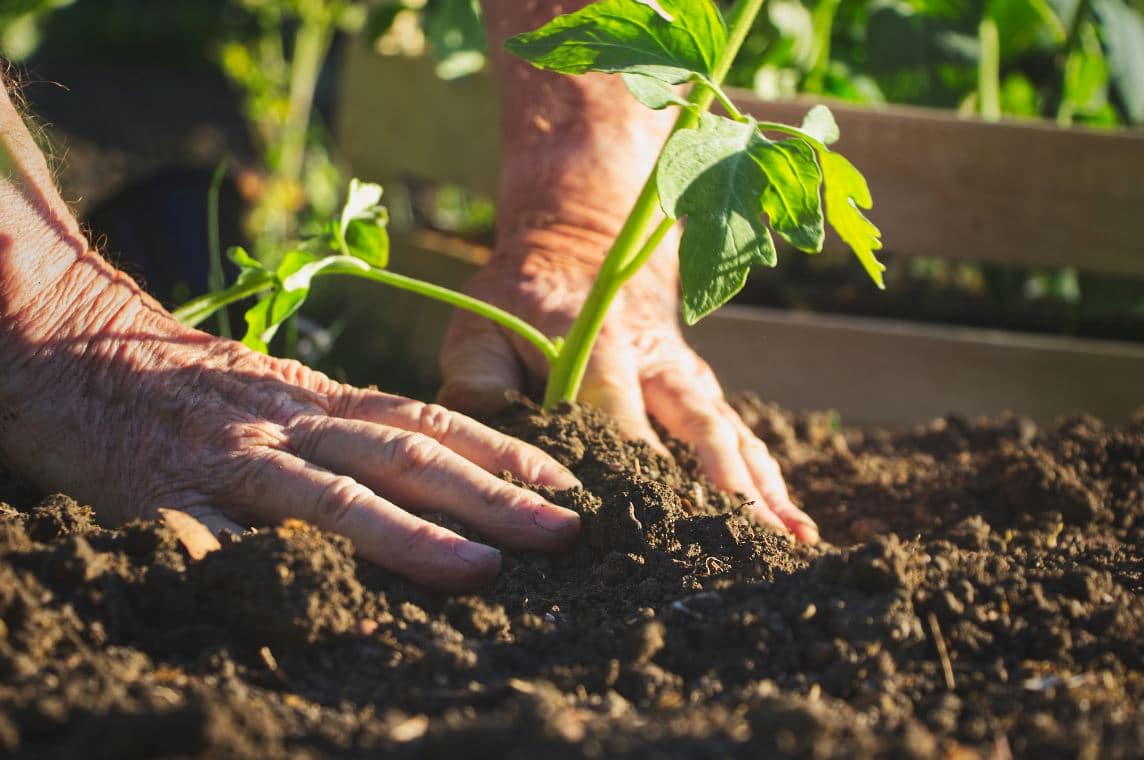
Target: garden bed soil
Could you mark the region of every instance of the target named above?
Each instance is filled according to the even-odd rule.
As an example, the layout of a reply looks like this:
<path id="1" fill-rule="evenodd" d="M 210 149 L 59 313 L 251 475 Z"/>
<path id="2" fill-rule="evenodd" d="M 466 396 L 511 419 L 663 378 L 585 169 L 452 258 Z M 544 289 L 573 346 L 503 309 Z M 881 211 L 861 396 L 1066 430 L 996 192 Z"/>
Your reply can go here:
<path id="1" fill-rule="evenodd" d="M 135 522 L 114 530 L 100 527 L 89 509 L 62 495 L 41 498 L 11 473 L 0 479 L 0 751 L 17 757 L 270 756 L 658 757 L 1141 757 L 1144 752 L 1144 552 L 1144 415 L 1116 430 L 1081 416 L 1046 431 L 1016 417 L 975 422 L 946 418 L 914 431 L 838 430 L 830 414 L 795 415 L 746 399 L 741 411 L 780 459 L 795 495 L 822 526 L 822 546 L 798 546 L 749 522 L 737 499 L 714 491 L 682 448 L 675 466 L 640 444 L 624 443 L 600 415 L 578 407 L 550 416 L 520 404 L 498 421 L 502 428 L 545 447 L 578 474 L 587 490 L 549 495 L 585 515 L 581 540 L 566 556 L 508 555 L 496 584 L 475 594 L 452 596 L 426 592 L 354 558 L 346 541 L 297 522 L 224 539 L 220 549 L 193 561 L 164 522 Z"/>

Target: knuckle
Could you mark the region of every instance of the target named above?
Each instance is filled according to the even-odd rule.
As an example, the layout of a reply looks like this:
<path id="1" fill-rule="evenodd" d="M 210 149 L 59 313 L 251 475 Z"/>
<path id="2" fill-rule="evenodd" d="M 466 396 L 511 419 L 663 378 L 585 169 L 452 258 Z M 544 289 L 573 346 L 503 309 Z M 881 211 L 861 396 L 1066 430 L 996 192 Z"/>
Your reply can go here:
<path id="1" fill-rule="evenodd" d="M 419 433 L 441 443 L 451 433 L 454 427 L 454 413 L 439 404 L 430 403 L 421 405 L 418 414 L 417 428 Z"/>
<path id="2" fill-rule="evenodd" d="M 289 443 L 291 450 L 304 458 L 308 458 L 312 456 L 317 447 L 319 438 L 327 427 L 327 418 L 317 416 L 309 414 L 299 414 L 289 421 L 284 430 L 284 437 Z"/>
<path id="3" fill-rule="evenodd" d="M 408 557 L 428 558 L 433 555 L 433 550 L 438 548 L 442 538 L 440 529 L 432 524 L 424 521 L 420 521 L 405 532 L 402 542 L 402 548 Z"/>
<path id="4" fill-rule="evenodd" d="M 439 461 L 439 444 L 433 439 L 420 433 L 402 432 L 395 436 L 387 447 L 385 454 L 389 467 L 398 474 L 415 478 L 424 476 L 435 468 Z"/>
<path id="5" fill-rule="evenodd" d="M 351 478 L 344 476 L 335 476 L 321 490 L 313 507 L 313 523 L 326 530 L 335 530 L 354 506 L 366 494 L 366 489 Z"/>

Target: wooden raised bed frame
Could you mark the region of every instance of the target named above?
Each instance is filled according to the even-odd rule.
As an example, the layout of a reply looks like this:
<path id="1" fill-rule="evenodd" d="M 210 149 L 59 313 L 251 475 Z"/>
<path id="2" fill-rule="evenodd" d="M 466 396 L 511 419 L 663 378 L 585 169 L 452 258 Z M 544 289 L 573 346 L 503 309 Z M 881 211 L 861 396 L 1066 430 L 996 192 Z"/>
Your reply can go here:
<path id="1" fill-rule="evenodd" d="M 893 252 L 918 256 L 971 259 L 1026 266 L 1070 266 L 1093 272 L 1144 277 L 1144 134 L 1066 130 L 1038 123 L 988 124 L 937 111 L 898 107 L 863 109 L 831 103 L 843 135 L 840 147 L 868 177 L 876 203 L 873 216 Z M 974 416 L 1010 410 L 1044 421 L 1080 410 L 1114 422 L 1123 420 L 1144 403 L 1144 345 L 735 306 L 722 310 L 688 331 L 688 339 L 713 366 L 728 389 L 750 389 L 791 409 L 835 408 L 849 424 L 913 425 L 950 412 Z M 495 197 L 500 156 L 497 95 L 491 77 L 477 76 L 454 82 L 441 82 L 424 59 L 382 58 L 359 46 L 347 51 L 336 130 L 340 147 L 358 177 L 383 182 L 405 177 L 454 182 Z M 479 248 L 443 244 L 437 235 L 400 236 L 394 250 L 394 267 L 457 287 L 488 253 Z M 417 361 L 432 368 L 449 309 L 386 293 L 378 318 L 409 323 L 410 308 L 417 314 Z M 743 110 L 767 119 L 797 123 L 810 105 L 806 102 L 763 102 L 743 91 L 732 95 Z"/>

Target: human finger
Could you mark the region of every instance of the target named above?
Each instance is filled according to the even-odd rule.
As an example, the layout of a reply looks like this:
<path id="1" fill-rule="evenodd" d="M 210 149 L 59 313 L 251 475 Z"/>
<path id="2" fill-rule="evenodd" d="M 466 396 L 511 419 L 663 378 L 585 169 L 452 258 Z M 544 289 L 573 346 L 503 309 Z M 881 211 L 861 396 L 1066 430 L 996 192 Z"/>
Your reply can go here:
<path id="1" fill-rule="evenodd" d="M 639 378 L 639 372 L 632 351 L 610 350 L 601 346 L 592 358 L 584 379 L 580 399 L 597 407 L 613 416 L 626 438 L 645 440 L 658 452 L 666 456 L 670 455 L 650 423 Z"/>
<path id="2" fill-rule="evenodd" d="M 268 449 L 247 465 L 251 468 L 237 493 L 243 507 L 260 520 L 279 522 L 291 517 L 303 519 L 325 530 L 344 535 L 352 541 L 357 552 L 366 559 L 421 584 L 444 590 L 462 590 L 477 587 L 492 580 L 501 568 L 501 553 L 492 547 L 466 539 L 453 532 L 408 513 L 350 477 L 336 474 L 287 452 Z"/>
<path id="3" fill-rule="evenodd" d="M 345 407 L 344 416 L 421 434 L 436 441 L 489 473 L 497 474 L 507 471 L 526 482 L 562 490 L 579 486 L 579 482 L 573 474 L 541 449 L 501 433 L 466 416 L 452 411 L 439 404 L 429 404 L 388 394 L 368 391 L 353 391 L 354 395 Z"/>
<path id="4" fill-rule="evenodd" d="M 789 532 L 787 526 L 772 510 L 758 487 L 741 451 L 739 430 L 724 408 L 726 404 L 717 383 L 697 366 L 697 372 L 664 372 L 646 379 L 643 388 L 648 407 L 668 432 L 693 446 L 705 472 L 717 486 L 728 491 L 742 494 L 754 503 L 752 511 L 758 519 L 780 532 Z"/>
<path id="5" fill-rule="evenodd" d="M 770 453 L 764 442 L 758 439 L 737 413 L 728 405 L 727 410 L 738 431 L 739 449 L 757 488 L 763 499 L 763 504 L 791 530 L 799 540 L 815 544 L 819 539 L 818 527 L 811 517 L 795 505 L 790 496 L 778 463 Z"/>
<path id="6" fill-rule="evenodd" d="M 432 438 L 413 432 L 356 420 L 313 416 L 299 419 L 286 433 L 291 450 L 305 460 L 347 476 L 407 508 L 419 511 L 438 511 L 455 518 L 495 540 L 515 548 L 554 550 L 564 548 L 579 534 L 579 515 L 545 501 L 540 495 L 497 478 Z"/>
<path id="7" fill-rule="evenodd" d="M 467 314 L 455 314 L 451 321 L 440 351 L 439 360 L 443 383 L 438 395 L 438 401 L 448 407 L 469 414 L 491 414 L 506 404 L 510 392 L 524 392 L 525 373 L 514 347 L 495 325 Z"/>

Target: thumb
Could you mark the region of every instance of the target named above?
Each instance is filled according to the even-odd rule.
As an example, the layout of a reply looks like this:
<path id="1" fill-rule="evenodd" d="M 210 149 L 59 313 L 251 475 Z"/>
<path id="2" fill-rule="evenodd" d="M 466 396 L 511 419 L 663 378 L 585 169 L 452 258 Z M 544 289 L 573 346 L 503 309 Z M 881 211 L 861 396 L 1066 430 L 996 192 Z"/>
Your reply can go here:
<path id="1" fill-rule="evenodd" d="M 507 403 L 508 393 L 522 391 L 524 382 L 523 369 L 515 351 L 506 336 L 493 324 L 467 314 L 455 314 L 450 324 L 439 355 L 439 366 L 442 372 L 443 384 L 438 394 L 438 402 L 449 408 L 472 415 L 493 413 Z"/>

